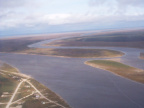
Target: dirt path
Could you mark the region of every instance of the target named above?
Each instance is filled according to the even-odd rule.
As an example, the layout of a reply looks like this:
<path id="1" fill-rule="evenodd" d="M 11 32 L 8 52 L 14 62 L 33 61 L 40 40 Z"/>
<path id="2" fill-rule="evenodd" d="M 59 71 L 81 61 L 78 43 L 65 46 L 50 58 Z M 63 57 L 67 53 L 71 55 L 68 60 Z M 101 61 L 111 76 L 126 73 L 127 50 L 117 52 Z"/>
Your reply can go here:
<path id="1" fill-rule="evenodd" d="M 26 81 L 26 79 L 23 79 L 18 85 L 11 98 L 6 106 L 6 108 L 10 108 L 9 107 L 11 104 L 16 94 L 22 83 Z"/>
<path id="2" fill-rule="evenodd" d="M 44 98 L 50 102 L 62 107 L 63 108 L 67 108 L 63 106 L 47 98 L 38 90 L 35 86 L 28 81 L 25 81 L 31 85 L 31 87 L 33 87 L 36 91 L 38 93 Z"/>

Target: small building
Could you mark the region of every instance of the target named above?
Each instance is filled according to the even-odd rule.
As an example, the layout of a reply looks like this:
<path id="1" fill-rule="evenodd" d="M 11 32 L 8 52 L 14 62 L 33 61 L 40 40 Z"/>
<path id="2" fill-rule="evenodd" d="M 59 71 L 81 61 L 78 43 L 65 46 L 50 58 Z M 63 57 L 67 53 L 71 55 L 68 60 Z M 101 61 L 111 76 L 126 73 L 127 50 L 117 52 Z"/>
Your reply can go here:
<path id="1" fill-rule="evenodd" d="M 37 94 L 36 95 L 35 97 L 37 98 L 37 99 L 41 97 Z"/>
<path id="2" fill-rule="evenodd" d="M 3 92 L 3 95 L 8 95 L 10 93 L 8 92 Z"/>
<path id="3" fill-rule="evenodd" d="M 29 88 L 30 88 L 30 85 L 27 85 L 24 87 Z"/>
<path id="4" fill-rule="evenodd" d="M 45 104 L 47 103 L 43 101 L 40 103 Z"/>

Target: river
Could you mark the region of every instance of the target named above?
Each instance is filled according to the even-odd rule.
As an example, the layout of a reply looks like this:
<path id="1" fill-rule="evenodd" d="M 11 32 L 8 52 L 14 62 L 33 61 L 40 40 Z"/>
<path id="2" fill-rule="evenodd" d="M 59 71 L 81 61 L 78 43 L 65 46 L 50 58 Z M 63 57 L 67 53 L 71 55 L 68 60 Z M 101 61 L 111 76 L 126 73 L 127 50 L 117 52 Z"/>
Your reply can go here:
<path id="1" fill-rule="evenodd" d="M 54 57 L 48 56 L 32 55 L 16 54 L 4 53 L 0 53 L 0 60 L 4 61 L 18 68 L 21 72 L 25 74 L 30 75 L 38 81 L 45 85 L 53 91 L 62 97 L 71 107 L 76 108 L 144 108 L 144 84 L 138 83 L 122 77 L 115 75 L 110 72 L 103 70 L 91 67 L 84 64 L 85 61 L 90 60 L 97 59 L 95 58 L 70 58 Z M 139 68 L 144 69 L 144 60 L 139 59 L 138 57 L 140 52 L 144 52 L 143 51 L 142 49 L 131 48 L 111 47 L 93 47 L 91 48 L 110 49 L 121 51 L 125 53 L 125 55 L 124 56 L 120 58 L 122 63 L 123 63 Z M 36 43 L 34 47 L 38 47 Z M 54 40 L 50 40 L 48 41 L 52 41 Z"/>

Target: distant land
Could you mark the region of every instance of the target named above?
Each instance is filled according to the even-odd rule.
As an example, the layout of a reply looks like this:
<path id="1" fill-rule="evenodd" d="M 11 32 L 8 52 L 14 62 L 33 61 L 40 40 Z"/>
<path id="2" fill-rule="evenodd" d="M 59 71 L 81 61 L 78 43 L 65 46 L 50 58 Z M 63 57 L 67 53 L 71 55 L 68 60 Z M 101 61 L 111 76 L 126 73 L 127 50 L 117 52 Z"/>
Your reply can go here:
<path id="1" fill-rule="evenodd" d="M 144 29 L 127 29 L 123 30 L 106 30 L 92 31 L 70 32 L 64 33 L 44 34 L 30 35 L 10 37 L 4 37 L 0 39 L 0 54 L 12 54 L 29 55 L 34 56 L 32 55 L 55 57 L 71 58 L 75 58 L 84 59 L 89 58 L 94 59 L 92 60 L 83 62 L 82 64 L 90 65 L 91 66 L 103 70 L 108 71 L 128 79 L 142 83 L 144 83 L 143 74 L 144 76 L 144 70 L 113 60 L 106 60 L 109 58 L 116 58 L 120 59 L 127 54 L 120 50 L 116 50 L 112 48 L 129 48 L 144 49 Z M 34 79 L 27 75 L 23 74 L 16 68 L 8 64 L 1 61 L 0 64 L 0 101 L 1 99 L 0 106 L 3 108 L 10 108 L 10 106 L 15 107 L 30 108 L 34 107 L 37 108 L 42 108 L 46 107 L 53 108 L 71 108 L 62 98 Z M 138 56 L 143 62 L 144 57 L 144 53 L 140 52 Z M 33 44 L 46 41 L 38 46 Z M 29 45 L 34 45 L 30 48 Z M 94 60 L 99 58 L 101 60 Z M 137 58 L 136 56 L 133 57 Z"/>
<path id="2" fill-rule="evenodd" d="M 112 47 L 125 47 L 140 48 L 144 48 L 144 29 L 139 29 L 141 30 L 113 30 L 101 32 L 95 33 L 91 33 L 93 34 L 83 37 L 76 37 L 62 40 L 58 41 L 56 41 L 46 44 L 52 46 L 54 46 L 52 45 L 59 46 L 95 46 Z"/>
<path id="3" fill-rule="evenodd" d="M 23 37 L 27 36 L 26 37 L 30 36 L 34 36 L 47 35 L 56 34 L 65 33 L 69 33 L 84 32 L 99 32 L 108 31 L 112 31 L 127 30 L 137 30 L 144 29 L 144 26 L 140 26 L 138 27 L 108 27 L 104 28 L 106 27 L 97 28 L 89 29 L 90 28 L 84 29 L 80 29 L 82 30 L 77 29 L 73 30 L 67 30 L 49 31 L 49 33 L 46 29 L 46 31 L 39 31 L 41 32 L 37 31 L 29 32 L 31 30 L 28 30 L 24 32 L 12 30 L 9 31 L 11 32 L 4 31 L 0 31 L 1 32 L 0 34 L 0 38 L 4 38 L 15 37 Z M 142 23 L 141 21 L 139 25 L 143 24 Z M 88 26 L 87 23 L 86 26 Z"/>

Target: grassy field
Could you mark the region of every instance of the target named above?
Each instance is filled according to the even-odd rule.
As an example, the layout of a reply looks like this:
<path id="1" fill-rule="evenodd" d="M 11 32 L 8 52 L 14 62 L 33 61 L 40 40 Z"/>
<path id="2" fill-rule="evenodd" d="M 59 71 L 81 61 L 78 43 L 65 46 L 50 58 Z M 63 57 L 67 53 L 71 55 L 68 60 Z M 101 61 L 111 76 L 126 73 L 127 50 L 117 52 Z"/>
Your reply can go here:
<path id="1" fill-rule="evenodd" d="M 128 31 L 116 31 L 110 32 L 112 31 L 107 32 L 99 33 L 92 34 L 84 37 L 78 37 L 67 39 L 62 40 L 58 41 L 54 41 L 54 42 L 46 44 L 46 45 L 55 46 L 100 46 L 109 47 L 107 46 L 114 47 L 112 46 L 117 47 L 129 47 L 140 48 L 144 48 L 144 30 L 130 30 Z"/>
<path id="2" fill-rule="evenodd" d="M 54 49 L 38 48 L 32 48 L 28 50 L 20 51 L 19 53 L 33 54 L 46 55 L 53 56 L 68 57 L 95 57 L 99 58 L 110 57 L 119 57 L 125 54 L 123 53 L 118 51 L 103 49 Z"/>
<path id="3" fill-rule="evenodd" d="M 56 103 L 49 102 L 45 99 L 44 98 L 40 98 L 36 99 L 35 96 L 36 95 L 33 95 L 29 96 L 29 97 L 22 100 L 21 102 L 23 102 L 23 104 L 22 108 L 59 108 L 61 107 L 55 104 Z M 28 80 L 43 94 L 43 95 L 49 99 L 57 103 L 66 107 L 66 108 L 70 108 L 70 106 L 60 97 L 46 87 L 40 83 L 35 80 L 31 78 L 31 79 Z M 24 83 L 19 90 L 15 98 L 15 101 L 22 98 L 23 97 L 24 97 L 31 94 L 32 92 L 33 94 L 34 89 L 31 87 L 30 86 L 28 83 Z M 12 106 L 17 106 L 17 104 L 13 104 Z M 42 102 L 45 102 L 45 104 L 42 104 Z"/>
<path id="4" fill-rule="evenodd" d="M 144 59 L 144 53 L 140 53 L 140 58 L 143 59 Z"/>
<path id="5" fill-rule="evenodd" d="M 19 90 L 18 91 L 18 92 L 15 97 L 14 100 L 15 101 L 26 96 L 31 94 L 34 90 L 34 89 L 28 86 L 30 85 L 26 83 L 28 82 L 24 82 L 21 86 Z"/>
<path id="6" fill-rule="evenodd" d="M 0 105 L 0 108 L 5 108 L 7 106 L 5 105 Z"/>
<path id="7" fill-rule="evenodd" d="M 57 95 L 52 91 L 42 84 L 37 81 L 33 79 L 30 80 L 30 81 L 33 85 L 37 87 L 37 89 L 41 91 L 42 95 L 43 94 L 49 99 L 55 102 L 56 102 L 61 105 L 65 106 L 66 108 L 70 108 L 70 107 L 61 97 Z M 55 108 L 61 108 L 53 103 L 50 103 L 46 106 L 50 106 L 47 108 L 52 108 L 50 107 Z M 28 104 L 30 104 L 28 99 L 25 103 L 25 105 Z M 29 107 L 27 108 L 32 108 L 30 107 Z M 39 107 L 38 107 L 36 108 L 41 108 Z M 51 107 L 54 106 L 56 107 Z"/>
<path id="8" fill-rule="evenodd" d="M 144 70 L 139 69 L 123 64 L 122 63 L 110 60 L 92 60 L 94 61 L 89 61 L 85 62 L 85 64 L 90 65 L 90 66 L 102 69 L 109 71 L 113 73 L 129 79 L 142 83 L 144 83 Z"/>
<path id="9" fill-rule="evenodd" d="M 12 94 L 16 87 L 18 83 L 18 81 L 14 78 L 12 78 L 11 73 L 11 72 L 5 73 L 1 70 L 9 71 L 12 70 L 13 72 L 12 73 L 17 73 L 17 71 L 15 71 L 15 68 L 11 68 L 13 67 L 5 63 L 4 63 L 0 66 L 0 102 L 8 102 L 9 98 L 10 100 L 10 95 Z M 1 97 L 2 96 L 4 92 L 8 92 L 5 97 Z"/>
<path id="10" fill-rule="evenodd" d="M 15 68 L 5 63 L 3 63 L 3 64 L 0 68 L 2 70 L 8 71 L 16 73 L 19 73 L 19 71 Z"/>
<path id="11" fill-rule="evenodd" d="M 0 63 L 0 103 L 4 103 L 2 104 L 0 104 L 0 108 L 5 108 L 6 104 L 5 103 L 9 102 L 10 99 L 19 83 L 23 81 L 25 80 L 23 79 L 28 79 L 25 81 L 29 81 L 27 82 L 23 82 L 22 84 L 18 90 L 18 91 L 14 97 L 13 101 L 11 102 L 15 102 L 10 105 L 10 107 L 17 107 L 19 106 L 23 108 L 61 108 L 61 106 L 63 106 L 67 108 L 70 108 L 70 106 L 60 97 L 56 94 L 50 90 L 45 86 L 35 80 L 20 73 L 17 69 L 13 67 L 8 64 L 4 63 Z M 36 90 L 36 89 L 41 93 L 40 95 Z M 29 82 L 33 85 L 32 87 L 28 82 Z M 40 97 L 36 98 L 36 96 L 37 95 Z M 43 97 L 44 96 L 48 99 L 46 99 Z M 36 87 L 34 89 L 33 86 Z M 42 97 L 41 94 L 42 94 L 43 95 Z"/>

